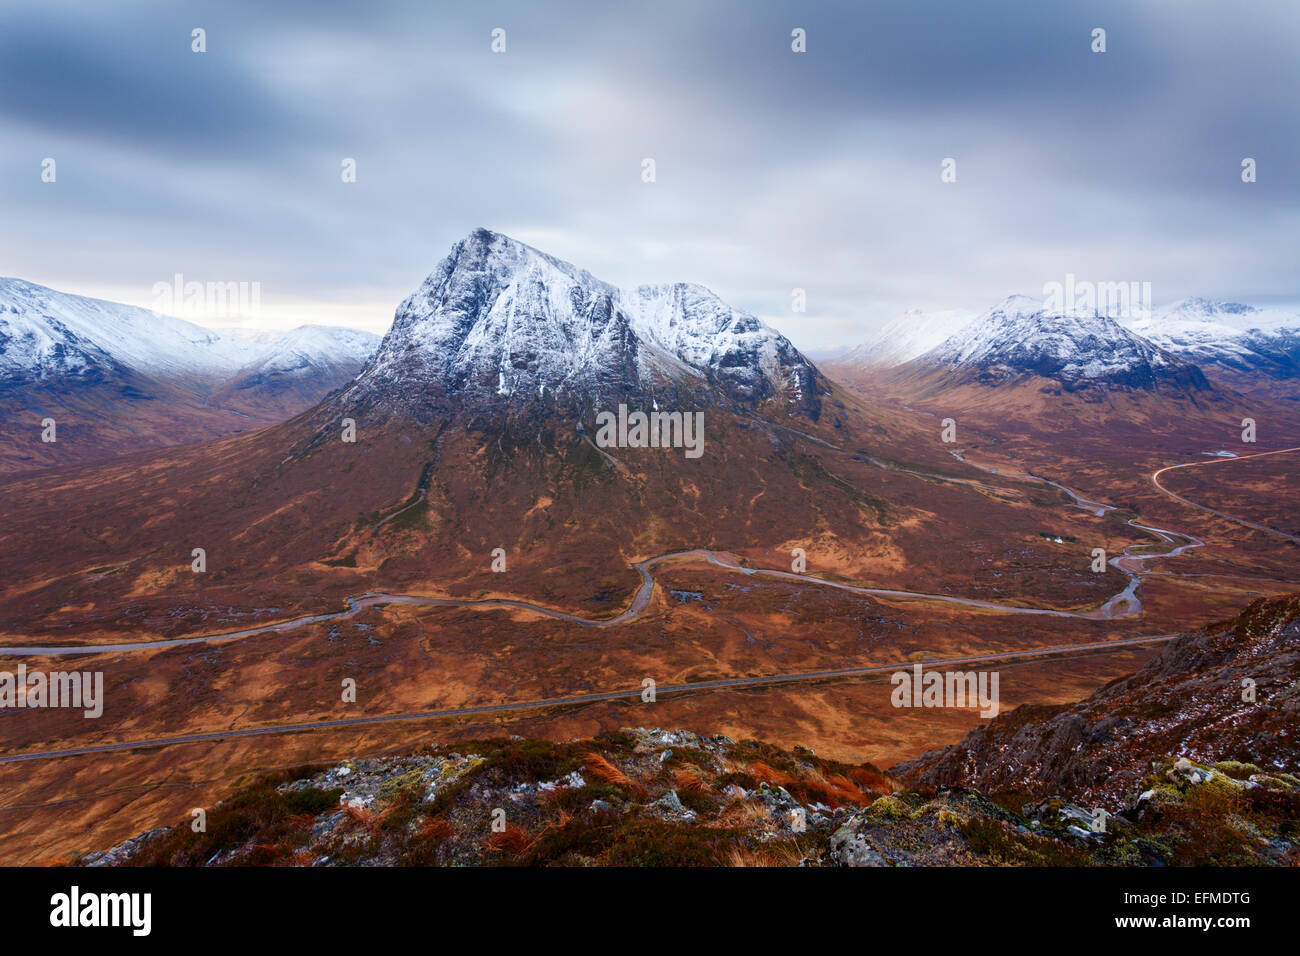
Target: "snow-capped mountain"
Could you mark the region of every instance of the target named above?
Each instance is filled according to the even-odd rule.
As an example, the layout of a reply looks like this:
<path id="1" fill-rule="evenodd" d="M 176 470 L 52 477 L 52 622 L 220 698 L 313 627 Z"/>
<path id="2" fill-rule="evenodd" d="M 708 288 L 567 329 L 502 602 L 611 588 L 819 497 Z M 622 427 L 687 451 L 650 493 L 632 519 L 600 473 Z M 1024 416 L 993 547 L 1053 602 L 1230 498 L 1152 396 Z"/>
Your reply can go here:
<path id="1" fill-rule="evenodd" d="M 246 326 L 229 326 L 227 327 L 216 327 L 212 330 L 224 336 L 256 343 L 263 345 L 269 345 L 277 341 L 286 334 L 284 330 Z"/>
<path id="2" fill-rule="evenodd" d="M 255 344 L 234 339 L 182 320 L 128 305 L 67 294 L 16 278 L 0 278 L 0 378 L 16 378 L 42 382 L 63 377 L 83 378 L 97 371 L 129 371 L 153 377 L 199 376 L 228 377 L 256 358 L 262 350 Z"/>
<path id="3" fill-rule="evenodd" d="M 963 309 L 933 312 L 924 312 L 916 309 L 906 311 L 885 325 L 868 341 L 852 348 L 835 357 L 835 363 L 863 367 L 890 368 L 917 358 L 936 347 L 976 318 L 976 313 Z"/>
<path id="4" fill-rule="evenodd" d="M 704 388 L 722 397 L 751 404 L 778 399 L 810 411 L 817 406 L 817 370 L 785 338 L 749 314 L 733 309 L 703 287 L 683 283 L 621 290 L 572 265 L 498 233 L 480 228 L 456 244 L 439 266 L 397 310 L 394 323 L 375 356 L 344 397 L 389 406 L 417 403 L 439 393 L 470 401 L 520 405 L 555 402 L 588 408 L 619 396 L 637 395 L 655 401 L 680 388 Z"/>
<path id="5" fill-rule="evenodd" d="M 139 450 L 201 440 L 271 424 L 301 412 L 351 380 L 375 349 L 378 337 L 353 330 L 308 326 L 268 337 L 236 337 L 141 308 L 62 293 L 20 279 L 0 278 L 0 473 L 96 461 Z M 58 442 L 43 443 L 35 426 L 47 418 L 57 421 Z"/>
<path id="6" fill-rule="evenodd" d="M 88 380 L 107 375 L 132 373 L 156 380 L 182 380 L 189 384 L 209 384 L 254 374 L 333 374 L 348 368 L 354 375 L 376 349 L 380 337 L 352 329 L 308 325 L 285 332 L 262 330 L 211 330 L 180 319 L 133 306 L 58 292 L 20 279 L 0 278 L 0 380 L 50 384 Z"/>
<path id="7" fill-rule="evenodd" d="M 308 325 L 298 327 L 265 340 L 260 336 L 251 340 L 265 345 L 264 354 L 240 370 L 240 376 L 254 373 L 283 375 L 330 374 L 350 368 L 355 375 L 376 350 L 381 340 L 379 336 L 367 332 L 340 327 Z"/>
<path id="8" fill-rule="evenodd" d="M 263 345 L 263 354 L 243 368 L 215 393 L 218 400 L 235 399 L 282 402 L 290 392 L 301 399 L 294 404 L 305 408 L 319 401 L 325 394 L 351 381 L 374 353 L 380 342 L 380 337 L 367 332 L 337 327 L 311 325 L 298 327 L 286 333 L 250 336 L 250 340 Z"/>
<path id="9" fill-rule="evenodd" d="M 1128 328 L 1168 351 L 1195 363 L 1241 371 L 1258 371 L 1272 376 L 1287 378 L 1300 374 L 1300 315 L 1280 310 L 1261 309 L 1241 303 L 1219 302 L 1201 298 L 1189 298 L 1157 311 L 1151 316 L 1127 323 Z"/>
<path id="10" fill-rule="evenodd" d="M 1031 375 L 1056 380 L 1068 391 L 1098 385 L 1148 390 L 1164 383 L 1205 390 L 1210 387 L 1199 369 L 1120 325 L 1112 318 L 1095 314 L 1047 312 L 1040 300 L 1025 296 L 1012 296 L 915 361 L 916 365 L 945 371 L 949 380 L 974 381 L 993 385 Z"/>

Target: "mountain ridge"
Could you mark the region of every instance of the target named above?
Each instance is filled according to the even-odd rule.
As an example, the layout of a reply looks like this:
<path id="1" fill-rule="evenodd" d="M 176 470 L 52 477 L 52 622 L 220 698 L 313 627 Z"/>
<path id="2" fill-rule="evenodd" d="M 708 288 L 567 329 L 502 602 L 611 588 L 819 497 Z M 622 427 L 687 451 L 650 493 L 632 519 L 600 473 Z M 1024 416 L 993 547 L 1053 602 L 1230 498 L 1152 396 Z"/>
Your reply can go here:
<path id="1" fill-rule="evenodd" d="M 1056 380 L 1068 391 L 1097 386 L 1150 390 L 1167 383 L 1191 390 L 1204 391 L 1212 388 L 1200 370 L 1134 334 L 1109 317 L 1094 313 L 1068 312 L 1052 313 L 1027 296 L 1012 296 L 910 364 L 943 370 L 945 379 L 953 384 L 974 381 L 994 386 L 1027 375 Z"/>
<path id="2" fill-rule="evenodd" d="M 0 406 L 6 414 L 0 429 L 0 473 L 15 473 L 62 464 L 80 464 L 109 459 L 123 454 L 221 436 L 277 422 L 310 407 L 352 378 L 380 340 L 369 333 L 326 326 L 303 326 L 271 336 L 269 341 L 237 337 L 138 307 L 64 293 L 20 279 L 0 278 Z M 40 422 L 53 418 L 58 428 L 55 442 L 42 442 Z"/>
<path id="3" fill-rule="evenodd" d="M 1111 320 L 1158 350 L 1185 363 L 1233 373 L 1260 373 L 1274 379 L 1289 379 L 1300 376 L 1300 315 L 1290 311 L 1192 296 L 1144 314 L 1109 316 L 1099 311 L 1088 315 Z M 1081 320 L 1090 316 L 1048 311 L 1040 298 L 1014 294 L 984 312 L 976 313 L 959 309 L 935 312 L 908 310 L 884 326 L 866 341 L 844 350 L 827 362 L 828 368 L 851 374 L 865 370 L 886 372 L 922 358 L 942 347 L 959 350 L 998 330 L 989 326 L 990 317 L 1000 312 L 1006 315 L 1027 316 L 1037 313 Z M 1233 387 L 1243 384 L 1241 376 L 1231 378 Z"/>
<path id="4" fill-rule="evenodd" d="M 612 404 L 630 395 L 666 401 L 727 401 L 750 405 L 783 400 L 815 418 L 821 389 L 816 368 L 783 337 L 751 315 L 730 307 L 703 286 L 680 283 L 621 290 L 577 267 L 498 233 L 480 228 L 455 244 L 439 265 L 398 308 L 391 329 L 341 401 L 380 405 L 393 412 L 445 396 L 480 407 L 555 405 L 579 411 Z"/>

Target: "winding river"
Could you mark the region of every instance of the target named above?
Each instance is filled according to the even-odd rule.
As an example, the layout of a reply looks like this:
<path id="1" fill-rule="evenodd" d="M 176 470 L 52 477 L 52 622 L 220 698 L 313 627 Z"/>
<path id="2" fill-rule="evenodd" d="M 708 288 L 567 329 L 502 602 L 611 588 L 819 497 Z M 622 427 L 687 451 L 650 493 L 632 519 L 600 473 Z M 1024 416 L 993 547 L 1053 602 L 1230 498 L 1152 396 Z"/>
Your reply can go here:
<path id="1" fill-rule="evenodd" d="M 743 566 L 731 553 L 700 549 L 669 552 L 632 564 L 642 580 L 628 607 L 612 618 L 591 619 L 528 601 L 504 598 L 456 599 L 372 591 L 346 598 L 346 608 L 233 631 L 187 637 L 119 643 L 51 645 L 12 645 L 0 647 L 0 656 L 66 656 L 132 652 L 239 640 L 259 635 L 281 633 L 313 624 L 348 619 L 371 607 L 396 604 L 488 610 L 518 610 L 590 628 L 613 628 L 637 619 L 649 605 L 655 589 L 654 568 L 669 562 L 702 561 L 734 573 L 824 587 L 889 601 L 939 602 L 1003 613 L 1092 620 L 1113 620 L 1139 617 L 1143 608 L 1137 593 L 1148 561 L 1178 556 L 1205 543 L 1188 534 L 1141 523 L 1131 518 L 1126 524 L 1159 538 L 1159 545 L 1141 544 L 1127 546 L 1122 554 L 1109 559 L 1110 565 L 1128 576 L 1127 586 L 1094 609 L 1072 610 L 1032 607 L 934 593 L 858 586 L 785 570 Z M 1031 481 L 1055 487 L 1070 497 L 1074 505 L 1099 515 L 1114 510 L 1115 506 L 1091 500 L 1063 484 L 1036 475 L 1002 472 L 962 458 L 969 465 L 1004 478 Z M 1167 470 L 1227 461 L 1242 461 L 1257 455 L 1202 462 L 1190 462 L 1161 469 L 1150 476 L 1154 486 L 1172 499 L 1254 528 L 1294 540 L 1294 536 L 1198 505 L 1161 487 L 1157 477 Z M 1006 491 L 980 482 L 918 472 L 908 472 L 935 480 L 980 486 L 989 490 Z M 880 461 L 876 466 L 905 471 Z M 1295 448 L 1261 454 L 1300 450 Z"/>

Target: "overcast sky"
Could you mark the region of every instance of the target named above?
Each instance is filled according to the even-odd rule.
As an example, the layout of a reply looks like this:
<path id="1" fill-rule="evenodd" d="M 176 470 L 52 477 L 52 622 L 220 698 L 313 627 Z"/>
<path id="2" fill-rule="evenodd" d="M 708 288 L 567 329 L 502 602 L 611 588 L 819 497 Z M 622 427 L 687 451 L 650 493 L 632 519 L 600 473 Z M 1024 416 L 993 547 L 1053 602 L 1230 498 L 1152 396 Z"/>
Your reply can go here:
<path id="1" fill-rule="evenodd" d="M 322 322 L 385 331 L 398 304 L 465 233 L 480 225 L 507 233 L 618 284 L 694 280 L 769 321 L 806 349 L 859 342 L 904 308 L 984 308 L 1013 291 L 1036 295 L 1051 280 L 1151 281 L 1156 304 L 1191 295 L 1293 305 L 1300 292 L 1300 5 L 1293 0 L 1126 0 L 1114 3 L 1001 0 L 799 2 L 368 2 L 84 2 L 7 0 L 0 7 L 0 272 L 74 292 L 152 306 L 154 285 L 180 272 L 187 280 L 261 283 L 261 326 Z M 807 289 L 807 314 L 791 313 L 793 288 Z M 956 159 L 957 183 L 940 182 L 941 160 Z M 1242 158 L 1257 160 L 1258 182 L 1241 182 Z M 807 53 L 791 52 L 793 28 L 807 30 Z M 207 53 L 191 52 L 193 28 L 206 29 Z M 343 158 L 356 159 L 357 182 L 341 182 Z M 1106 53 L 1091 52 L 1095 27 L 1106 29 Z M 56 182 L 41 182 L 43 159 L 56 160 Z M 505 29 L 506 52 L 493 54 L 491 31 Z M 641 182 L 645 157 L 655 159 L 657 182 Z"/>

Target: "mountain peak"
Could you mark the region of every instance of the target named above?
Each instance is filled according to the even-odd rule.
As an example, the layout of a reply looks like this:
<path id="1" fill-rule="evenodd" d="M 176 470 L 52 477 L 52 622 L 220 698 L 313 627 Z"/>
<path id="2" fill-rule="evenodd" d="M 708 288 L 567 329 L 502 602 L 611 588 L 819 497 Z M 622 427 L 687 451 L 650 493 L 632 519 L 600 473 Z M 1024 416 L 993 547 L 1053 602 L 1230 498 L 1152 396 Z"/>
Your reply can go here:
<path id="1" fill-rule="evenodd" d="M 886 368 L 900 365 L 918 358 L 939 345 L 977 317 L 964 309 L 930 312 L 914 308 L 905 311 L 879 329 L 871 339 L 846 351 L 834 361 L 836 366 Z"/>
<path id="2" fill-rule="evenodd" d="M 1197 367 L 1185 363 L 1126 328 L 1109 316 L 1079 312 L 1050 313 L 1038 301 L 1026 296 L 1011 296 L 918 360 L 926 364 L 946 368 L 957 378 L 994 384 L 1028 375 L 1057 380 L 1069 391 L 1099 385 L 1127 388 L 1151 389 L 1166 381 L 1197 389 L 1210 388 Z"/>
<path id="3" fill-rule="evenodd" d="M 780 398 L 816 414 L 816 370 L 786 339 L 751 315 L 729 307 L 706 287 L 684 283 L 647 285 L 624 291 L 565 261 L 489 229 L 477 229 L 454 245 L 445 259 L 398 308 L 392 328 L 346 398 L 391 407 L 412 407 L 448 394 L 477 403 L 552 404 L 590 408 L 616 398 L 639 396 L 647 400 L 684 389 L 710 392 L 710 401 L 729 400 L 752 404 Z"/>
<path id="4" fill-rule="evenodd" d="M 1042 298 L 1017 293 L 1008 296 L 984 314 L 1023 315 L 1032 315 L 1043 312 L 1045 308 Z"/>
<path id="5" fill-rule="evenodd" d="M 0 279 L 0 378 L 28 378 L 33 380 L 84 379 L 89 375 L 136 373 L 157 376 L 229 376 L 257 356 L 258 347 L 175 317 L 124 304 L 65 293 L 21 279 L 5 278 Z"/>

